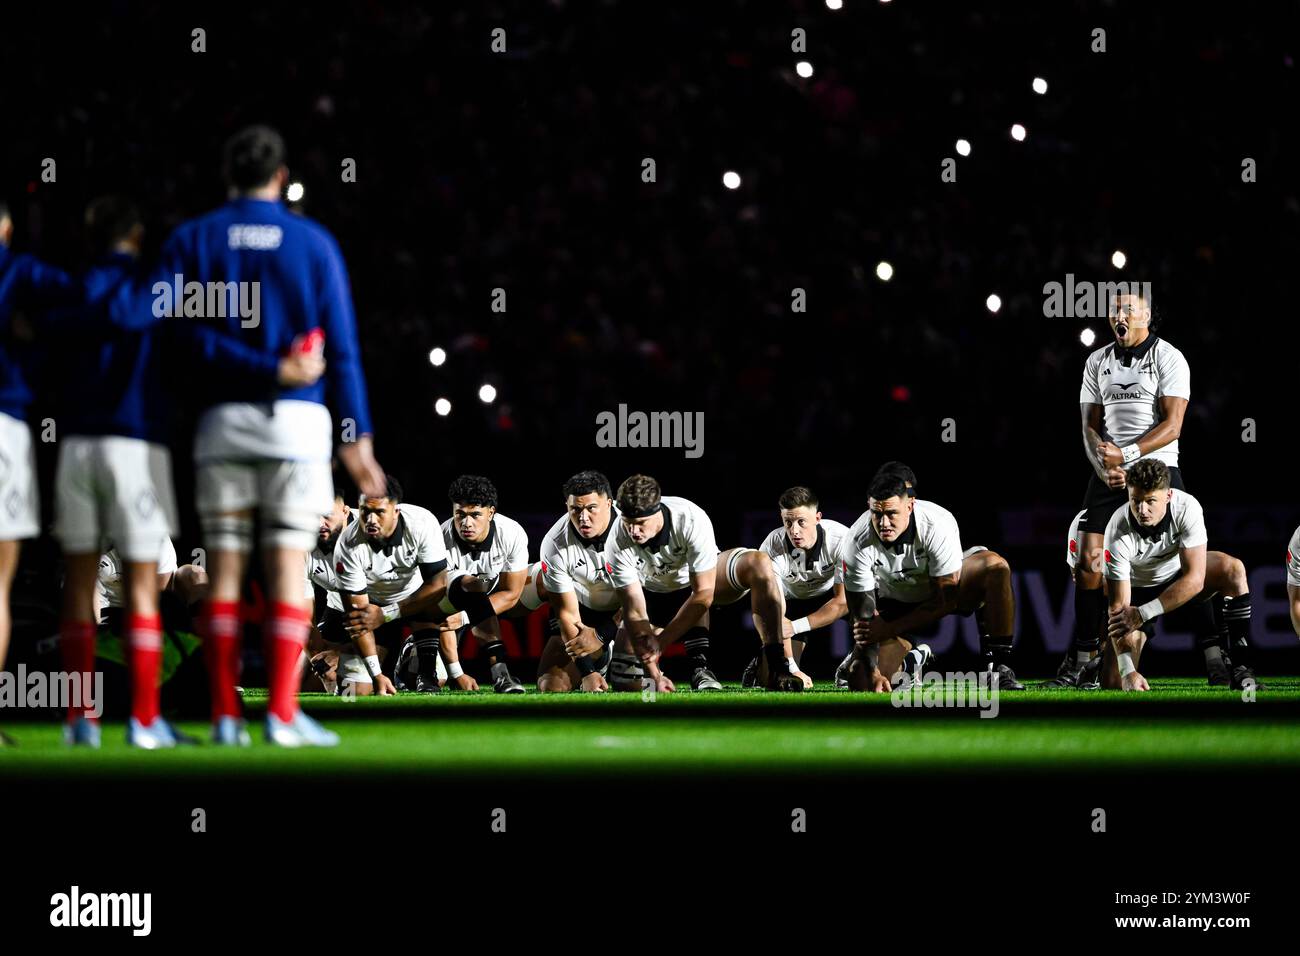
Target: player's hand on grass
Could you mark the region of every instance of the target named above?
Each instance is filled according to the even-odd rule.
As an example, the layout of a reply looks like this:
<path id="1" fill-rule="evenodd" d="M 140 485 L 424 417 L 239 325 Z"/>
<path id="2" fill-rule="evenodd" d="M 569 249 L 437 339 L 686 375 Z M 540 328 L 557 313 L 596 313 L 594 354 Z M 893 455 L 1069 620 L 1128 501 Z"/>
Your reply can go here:
<path id="1" fill-rule="evenodd" d="M 603 693 L 609 690 L 606 680 L 598 673 L 594 672 L 583 677 L 581 684 L 581 691 L 591 693 Z"/>
<path id="2" fill-rule="evenodd" d="M 374 457 L 372 441 L 370 435 L 363 435 L 352 441 L 342 443 L 339 448 L 338 456 L 350 476 L 364 496 L 379 498 L 385 496 L 387 483 L 385 473 Z"/>
<path id="3" fill-rule="evenodd" d="M 1121 686 L 1124 691 L 1133 691 L 1144 692 L 1150 690 L 1148 683 L 1139 672 L 1135 671 L 1121 678 Z"/>
<path id="4" fill-rule="evenodd" d="M 380 696 L 393 696 L 397 695 L 397 691 L 391 680 L 383 674 L 379 674 L 374 679 L 374 685 L 375 693 Z"/>
<path id="5" fill-rule="evenodd" d="M 457 689 L 465 691 L 476 691 L 480 688 L 477 682 L 471 675 L 463 674 L 458 677 L 451 679 L 450 683 L 454 684 Z"/>
<path id="6" fill-rule="evenodd" d="M 1111 610 L 1108 617 L 1108 635 L 1113 639 L 1119 639 L 1131 632 L 1139 629 L 1142 625 L 1141 615 L 1138 609 L 1130 605 Z"/>
<path id="7" fill-rule="evenodd" d="M 584 626 L 579 628 L 576 637 L 571 640 L 565 642 L 565 649 L 569 656 L 574 659 L 600 653 L 604 647 L 604 643 L 594 629 Z"/>
<path id="8" fill-rule="evenodd" d="M 325 361 L 323 357 L 314 354 L 292 353 L 280 359 L 277 374 L 277 381 L 279 385 L 289 388 L 301 388 L 315 384 L 323 374 L 325 369 Z"/>
<path id="9" fill-rule="evenodd" d="M 1116 466 L 1106 469 L 1104 476 L 1108 487 L 1114 489 L 1124 488 L 1126 483 L 1126 473 L 1121 466 Z"/>
<path id="10" fill-rule="evenodd" d="M 805 673 L 798 670 L 790 672 L 795 676 L 799 678 L 803 683 L 806 690 L 811 690 L 814 685 L 813 679 Z"/>
<path id="11" fill-rule="evenodd" d="M 384 624 L 383 612 L 381 606 L 370 604 L 362 608 L 353 608 L 348 612 L 345 623 L 346 630 L 353 635 L 366 631 L 375 631 Z"/>

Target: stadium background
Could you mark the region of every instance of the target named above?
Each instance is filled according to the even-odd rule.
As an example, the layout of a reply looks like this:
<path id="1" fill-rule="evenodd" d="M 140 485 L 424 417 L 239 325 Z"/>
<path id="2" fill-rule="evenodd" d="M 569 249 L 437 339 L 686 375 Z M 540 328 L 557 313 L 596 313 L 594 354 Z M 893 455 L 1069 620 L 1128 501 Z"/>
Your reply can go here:
<path id="1" fill-rule="evenodd" d="M 959 10 L 940 3 L 857 4 L 833 14 L 820 2 L 683 4 L 485 3 L 457 14 L 375 3 L 284 9 L 111 4 L 93 18 L 46 7 L 9 10 L 0 53 L 9 65 L 0 186 L 15 212 L 15 247 L 72 267 L 84 261 L 79 222 L 86 201 L 108 190 L 133 194 L 147 209 L 152 251 L 176 222 L 221 202 L 218 146 L 239 125 L 265 120 L 285 133 L 304 211 L 336 233 L 350 268 L 381 461 L 404 482 L 410 500 L 445 515 L 447 482 L 462 471 L 492 476 L 504 513 L 527 523 L 533 553 L 560 506 L 559 485 L 573 471 L 597 466 L 615 482 L 638 470 L 709 509 L 722 547 L 757 543 L 776 522 L 775 496 L 792 483 L 814 486 L 828 515 L 849 521 L 865 507 L 865 483 L 881 461 L 902 458 L 918 472 L 921 494 L 954 511 L 964 539 L 1003 551 L 1018 573 L 1024 670 L 1042 674 L 1060 653 L 1031 607 L 1034 574 L 1054 615 L 1068 609 L 1062 539 L 1087 482 L 1076 409 L 1085 325 L 1104 335 L 1103 322 L 1044 318 L 1042 285 L 1066 278 L 1151 280 L 1165 333 L 1191 363 L 1193 395 L 1180 446 L 1188 488 L 1205 502 L 1212 544 L 1244 558 L 1253 575 L 1262 674 L 1300 664 L 1282 604 L 1269 616 L 1260 601 L 1280 596 L 1284 545 L 1299 519 L 1285 394 L 1295 372 L 1294 274 L 1300 244 L 1296 130 L 1296 4 L 1245 3 L 1226 8 L 1123 3 L 999 4 Z M 704 411 L 704 457 L 690 461 L 677 449 L 598 450 L 594 417 L 623 403 L 632 409 Z M 56 554 L 48 538 L 28 549 L 16 594 L 17 654 L 54 608 Z M 731 641 L 743 616 L 718 614 L 718 657 L 734 672 L 751 648 Z M 974 144 L 952 184 L 939 181 L 940 163 L 960 135 Z M 53 390 L 76 387 L 52 374 L 38 379 L 37 423 Z M 39 449 L 47 518 L 55 445 Z M 189 498 L 185 444 L 177 452 L 179 496 Z M 192 512 L 186 512 L 180 554 L 198 545 Z M 490 53 L 489 31 L 504 27 L 510 52 Z M 808 313 L 790 313 L 791 288 L 807 289 Z M 342 157 L 357 159 L 357 183 L 338 181 Z M 792 28 L 808 30 L 808 54 L 790 52 Z M 640 182 L 644 156 L 657 159 L 658 183 Z M 189 51 L 194 26 L 207 29 L 207 53 Z M 1107 53 L 1089 52 L 1093 28 L 1107 30 Z M 1258 183 L 1241 182 L 1242 158 L 1258 162 Z M 490 311 L 491 289 L 507 289 L 507 312 Z M 1167 660 L 1170 673 L 1199 666 L 1187 653 Z M 39 179 L 44 157 L 57 158 L 57 183 Z M 796 59 L 814 63 L 810 81 L 792 75 Z M 69 346 L 36 339 L 33 358 Z M 499 391 L 491 406 L 475 398 L 485 381 Z M 743 176 L 734 193 L 720 185 L 727 168 Z M 941 441 L 943 419 L 956 419 L 956 442 Z M 887 285 L 873 275 L 882 259 L 896 269 Z M 1255 419 L 1258 441 L 1242 442 L 1244 418 Z M 1115 248 L 1129 257 L 1125 274 L 1109 265 Z M 1013 121 L 1029 128 L 1023 144 L 1007 136 Z M 438 345 L 450 358 L 435 369 L 426 356 Z M 945 662 L 968 664 L 959 638 Z M 454 404 L 446 419 L 432 412 L 440 395 Z M 990 292 L 1004 300 L 996 316 L 983 306 Z M 1029 89 L 1035 75 L 1049 80 L 1046 97 Z"/>

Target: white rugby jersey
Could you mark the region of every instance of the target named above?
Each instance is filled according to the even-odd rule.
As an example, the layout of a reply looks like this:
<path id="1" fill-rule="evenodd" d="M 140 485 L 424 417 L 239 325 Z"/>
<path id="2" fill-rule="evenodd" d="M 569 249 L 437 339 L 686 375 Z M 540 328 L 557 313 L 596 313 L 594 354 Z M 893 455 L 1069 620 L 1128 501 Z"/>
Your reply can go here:
<path id="1" fill-rule="evenodd" d="M 1070 525 L 1067 540 L 1067 549 L 1066 560 L 1069 567 L 1073 569 L 1077 566 L 1082 550 L 1084 531 L 1084 523 L 1089 509 L 1084 509 L 1075 516 Z"/>
<path id="2" fill-rule="evenodd" d="M 1290 540 L 1287 551 L 1287 581 L 1289 585 L 1300 587 L 1300 528 L 1296 529 Z"/>
<path id="3" fill-rule="evenodd" d="M 463 540 L 456 531 L 453 518 L 443 521 L 441 531 L 448 556 L 449 568 L 453 571 L 476 575 L 488 588 L 489 592 L 495 589 L 502 573 L 524 570 L 529 566 L 527 533 L 518 522 L 498 512 L 494 514 L 486 539 L 478 544 L 471 544 Z"/>
<path id="4" fill-rule="evenodd" d="M 1190 372 L 1188 364 L 1180 351 L 1154 333 L 1128 355 L 1113 342 L 1093 352 L 1086 360 L 1080 396 L 1080 404 L 1095 404 L 1103 406 L 1103 423 L 1101 435 L 1121 448 L 1136 441 L 1160 420 L 1158 401 L 1162 396 L 1190 399 Z M 1170 466 L 1178 466 L 1178 440 L 1142 457 L 1161 460 Z"/>
<path id="5" fill-rule="evenodd" d="M 1127 503 L 1117 509 L 1108 523 L 1104 538 L 1104 561 L 1107 578 L 1113 581 L 1128 580 L 1132 587 L 1147 587 L 1171 581 L 1181 573 L 1180 551 L 1207 544 L 1207 539 L 1202 506 L 1193 496 L 1174 488 L 1165 517 L 1159 524 L 1150 529 L 1143 529 L 1133 516 Z"/>
<path id="6" fill-rule="evenodd" d="M 348 593 L 366 592 L 371 603 L 383 605 L 403 600 L 416 592 L 424 583 L 418 565 L 444 563 L 448 557 L 436 517 L 426 509 L 405 503 L 397 505 L 399 520 L 392 536 L 382 544 L 372 545 L 366 537 L 361 520 L 354 520 L 342 532 L 335 551 L 335 567 L 338 591 Z"/>
<path id="7" fill-rule="evenodd" d="M 343 604 L 339 589 L 337 574 L 337 555 L 339 543 L 357 521 L 359 517 L 358 509 L 349 508 L 350 519 L 340 531 L 329 551 L 324 553 L 320 549 L 319 543 L 306 555 L 305 568 L 305 597 L 309 600 L 314 599 L 314 585 L 324 590 L 328 607 L 342 612 Z"/>
<path id="8" fill-rule="evenodd" d="M 619 522 L 617 511 L 611 508 L 610 524 L 605 533 L 598 538 L 583 539 L 574 527 L 569 516 L 565 514 L 554 524 L 543 539 L 540 551 L 542 580 L 547 592 L 560 593 L 574 592 L 580 604 L 590 609 L 603 611 L 616 609 L 620 602 L 610 574 L 605 567 L 604 550 L 606 541 Z"/>
<path id="9" fill-rule="evenodd" d="M 125 597 L 123 577 L 125 563 L 113 547 L 100 556 L 97 572 L 97 591 L 98 607 L 122 608 L 125 603 Z M 178 567 L 176 551 L 170 538 L 164 538 L 158 561 L 158 574 L 174 573 Z"/>
<path id="10" fill-rule="evenodd" d="M 669 496 L 661 498 L 664 523 L 660 532 L 643 545 L 636 544 L 627 533 L 622 521 L 618 521 L 607 539 L 605 550 L 606 570 L 610 573 L 615 587 L 622 588 L 639 581 L 646 590 L 658 593 L 669 593 L 690 585 L 690 573 L 699 573 L 717 567 L 718 550 L 711 521 L 703 509 L 687 499 Z"/>
<path id="11" fill-rule="evenodd" d="M 801 549 L 793 546 L 784 527 L 778 528 L 770 533 L 760 547 L 771 559 L 787 597 L 798 599 L 811 598 L 831 593 L 837 582 L 838 568 L 837 564 L 842 544 L 849 534 L 848 527 L 834 520 L 822 519 L 817 526 L 817 540 L 811 548 Z"/>
<path id="12" fill-rule="evenodd" d="M 944 508 L 927 500 L 916 500 L 908 527 L 893 544 L 882 541 L 874 528 L 869 509 L 857 520 L 844 540 L 840 554 L 840 576 L 850 592 L 866 592 L 876 588 L 879 597 L 914 603 L 925 601 L 931 593 L 930 579 L 959 572 L 962 562 L 962 550 L 957 522 L 952 514 Z"/>

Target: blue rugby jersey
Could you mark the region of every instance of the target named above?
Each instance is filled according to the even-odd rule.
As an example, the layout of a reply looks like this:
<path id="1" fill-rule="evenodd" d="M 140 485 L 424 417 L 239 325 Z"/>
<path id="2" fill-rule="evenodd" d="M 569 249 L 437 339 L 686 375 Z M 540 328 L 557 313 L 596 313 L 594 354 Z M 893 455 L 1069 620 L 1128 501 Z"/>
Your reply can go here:
<path id="1" fill-rule="evenodd" d="M 166 242 L 157 267 L 134 297 L 115 295 L 111 311 L 114 322 L 126 328 L 142 328 L 166 318 L 169 307 L 182 334 L 193 337 L 202 355 L 230 347 L 221 341 L 241 343 L 258 356 L 262 371 L 275 367 L 296 337 L 318 327 L 325 333 L 326 374 L 319 382 L 304 388 L 274 387 L 269 395 L 264 375 L 234 375 L 223 362 L 197 362 L 191 391 L 205 408 L 229 402 L 265 402 L 271 400 L 300 400 L 325 405 L 327 392 L 337 418 L 354 420 L 358 436 L 372 431 L 347 272 L 335 240 L 321 225 L 287 210 L 280 201 L 239 198 L 177 227 Z M 258 312 L 255 324 L 245 328 L 237 304 L 229 299 L 225 317 L 211 316 L 206 296 L 201 311 L 187 313 L 186 283 L 234 283 L 248 292 L 256 282 Z"/>
<path id="2" fill-rule="evenodd" d="M 67 273 L 26 254 L 14 254 L 8 247 L 0 246 L 0 412 L 22 420 L 32 400 L 32 392 L 24 376 L 17 351 L 9 340 L 6 324 L 14 307 L 46 308 L 72 302 L 79 293 L 77 285 Z"/>

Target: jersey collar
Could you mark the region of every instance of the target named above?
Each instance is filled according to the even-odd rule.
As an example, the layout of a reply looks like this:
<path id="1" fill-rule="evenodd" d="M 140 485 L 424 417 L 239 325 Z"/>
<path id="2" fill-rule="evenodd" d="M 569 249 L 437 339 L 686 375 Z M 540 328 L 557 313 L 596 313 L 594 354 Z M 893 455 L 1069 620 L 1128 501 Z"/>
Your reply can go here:
<path id="1" fill-rule="evenodd" d="M 371 543 L 372 550 L 381 551 L 387 556 L 391 556 L 393 548 L 400 543 L 403 537 L 405 529 L 405 523 L 404 516 L 399 512 L 399 519 L 392 534 L 388 537 L 376 543 Z"/>
<path id="2" fill-rule="evenodd" d="M 901 554 L 907 544 L 915 543 L 916 537 L 916 516 L 914 510 L 908 527 L 903 533 L 899 535 L 895 541 L 885 545 L 895 554 Z"/>
<path id="3" fill-rule="evenodd" d="M 617 512 L 611 509 L 611 516 L 605 532 L 593 539 L 585 539 L 580 536 L 570 521 L 570 527 L 577 541 L 582 547 L 594 549 L 597 551 L 603 551 L 608 537 L 618 518 Z"/>
<path id="4" fill-rule="evenodd" d="M 817 524 L 817 537 L 814 545 L 805 552 L 806 556 L 814 560 L 821 556 L 824 538 L 824 530 L 821 524 Z M 786 533 L 787 544 L 791 550 L 797 550 Z"/>
<path id="5" fill-rule="evenodd" d="M 661 513 L 663 517 L 663 525 L 660 531 L 652 538 L 647 540 L 642 547 L 649 551 L 656 551 L 668 544 L 672 531 L 672 515 L 666 503 L 661 503 Z"/>
<path id="6" fill-rule="evenodd" d="M 1148 540 L 1158 540 L 1170 526 L 1172 521 L 1172 499 L 1164 517 L 1157 525 L 1150 528 L 1143 527 L 1134 517 L 1131 524 L 1136 534 L 1141 537 Z M 1133 514 L 1130 509 L 1130 517 Z"/>
<path id="7" fill-rule="evenodd" d="M 1131 366 L 1134 361 L 1139 361 L 1144 358 L 1155 344 L 1159 337 L 1155 333 L 1151 333 L 1140 345 L 1130 349 L 1116 344 L 1114 348 L 1114 356 L 1126 367 Z"/>
<path id="8" fill-rule="evenodd" d="M 490 549 L 494 540 L 496 527 L 495 524 L 495 516 L 490 522 L 488 534 L 482 542 L 471 542 L 461 539 L 461 544 L 464 550 L 467 554 L 476 555 L 481 553 Z"/>

